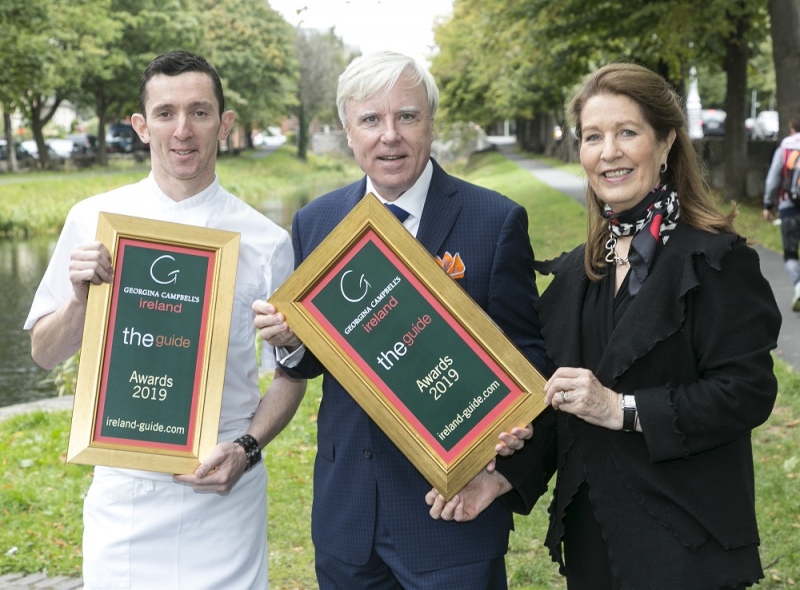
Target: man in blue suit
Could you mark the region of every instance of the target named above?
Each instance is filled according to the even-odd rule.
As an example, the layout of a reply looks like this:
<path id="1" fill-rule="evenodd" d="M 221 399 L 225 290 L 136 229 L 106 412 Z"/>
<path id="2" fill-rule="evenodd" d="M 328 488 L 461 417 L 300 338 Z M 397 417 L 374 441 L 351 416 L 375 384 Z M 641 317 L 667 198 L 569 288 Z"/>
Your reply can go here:
<path id="1" fill-rule="evenodd" d="M 434 118 L 438 104 L 438 90 L 430 74 L 413 60 L 398 53 L 382 52 L 355 59 L 340 77 L 336 104 L 355 158 L 367 176 L 357 182 L 316 199 L 295 215 L 292 231 L 296 266 L 300 264 L 368 192 L 383 201 L 401 208 L 398 218 L 434 257 L 459 260 L 451 275 L 540 370 L 545 366 L 544 345 L 535 306 L 538 299 L 526 210 L 500 194 L 451 177 L 431 158 Z M 262 337 L 286 352 L 279 360 L 290 374 L 311 378 L 323 374 L 323 396 L 318 416 L 318 450 L 315 464 L 312 536 L 316 552 L 316 569 L 320 589 L 506 589 L 505 559 L 512 522 L 511 513 L 497 501 L 471 522 L 460 523 L 431 519 L 425 497 L 431 485 L 297 338 L 271 304 L 256 303 L 256 325 Z M 505 441 L 517 440 L 501 435 L 500 449 Z"/>

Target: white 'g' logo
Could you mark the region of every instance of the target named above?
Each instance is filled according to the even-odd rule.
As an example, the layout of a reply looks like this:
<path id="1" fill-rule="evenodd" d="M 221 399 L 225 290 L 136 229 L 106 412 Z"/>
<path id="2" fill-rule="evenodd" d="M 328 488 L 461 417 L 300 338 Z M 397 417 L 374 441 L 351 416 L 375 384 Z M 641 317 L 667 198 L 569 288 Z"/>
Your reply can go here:
<path id="1" fill-rule="evenodd" d="M 349 297 L 345 292 L 345 277 L 350 273 L 354 271 L 348 270 L 341 276 L 340 283 L 340 291 L 343 297 L 347 300 L 351 302 L 357 302 L 363 299 L 367 294 L 370 285 L 365 278 L 366 277 L 362 274 L 358 283 L 359 287 L 363 286 L 364 290 L 361 295 L 354 298 Z"/>
<path id="2" fill-rule="evenodd" d="M 156 277 L 156 265 L 161 261 L 166 259 L 175 262 L 175 258 L 170 255 L 162 255 L 151 264 L 150 273 L 151 278 L 157 283 L 164 285 L 172 283 L 176 283 L 177 276 L 180 271 L 177 269 L 171 271 L 166 274 L 167 277 L 172 277 L 167 280 L 161 280 Z"/>

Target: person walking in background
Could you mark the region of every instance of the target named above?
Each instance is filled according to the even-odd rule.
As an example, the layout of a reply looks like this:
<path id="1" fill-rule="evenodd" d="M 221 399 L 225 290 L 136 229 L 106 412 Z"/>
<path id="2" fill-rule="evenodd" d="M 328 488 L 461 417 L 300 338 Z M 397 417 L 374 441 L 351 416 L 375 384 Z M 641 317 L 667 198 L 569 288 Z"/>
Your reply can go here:
<path id="1" fill-rule="evenodd" d="M 100 211 L 238 232 L 241 236 L 217 446 L 192 475 L 177 475 L 97 466 L 84 504 L 83 579 L 86 589 L 126 588 L 132 590 L 254 590 L 267 588 L 266 497 L 267 476 L 259 452 L 291 419 L 305 392 L 305 380 L 290 377 L 278 368 L 263 399 L 259 392 L 252 305 L 255 299 L 268 297 L 292 271 L 293 257 L 288 233 L 221 187 L 215 169 L 218 142 L 226 139 L 234 123 L 234 112 L 225 111 L 221 81 L 215 69 L 202 57 L 179 50 L 156 57 L 146 68 L 140 84 L 139 109 L 131 121 L 141 140 L 150 146 L 152 169 L 147 179 L 77 203 L 70 211 L 48 267 L 36 294 L 24 328 L 30 329 L 33 359 L 47 370 L 76 353 L 81 346 L 89 286 L 113 280 L 110 252 L 94 238 Z"/>
<path id="2" fill-rule="evenodd" d="M 782 140 L 775 152 L 766 179 L 763 202 L 763 214 L 766 221 L 773 221 L 779 215 L 783 250 L 784 266 L 793 286 L 791 305 L 793 311 L 800 312 L 800 263 L 798 259 L 798 250 L 800 246 L 800 115 L 795 115 L 790 122 L 790 135 Z"/>
<path id="3" fill-rule="evenodd" d="M 587 243 L 551 262 L 554 278 L 538 304 L 548 355 L 557 368 L 544 386 L 549 408 L 534 421 L 534 432 L 521 451 L 529 461 L 500 464 L 494 473 L 473 481 L 521 513 L 529 512 L 557 470 L 546 543 L 570 590 L 638 589 L 659 590 L 742 589 L 763 577 L 758 548 L 751 431 L 769 418 L 778 391 L 770 351 L 776 347 L 781 318 L 770 286 L 761 273 L 757 254 L 733 229 L 736 212 L 722 213 L 715 204 L 690 141 L 681 100 L 662 77 L 634 64 L 611 64 L 591 74 L 568 105 L 580 145 L 580 160 L 587 177 L 588 229 Z M 460 519 L 453 506 L 439 498 L 432 507 L 434 517 Z M 485 501 L 485 496 L 475 492 L 463 495 Z"/>
<path id="4" fill-rule="evenodd" d="M 467 183 L 449 175 L 430 157 L 439 92 L 430 74 L 409 57 L 388 51 L 355 58 L 338 80 L 337 107 L 356 161 L 367 175 L 359 181 L 316 199 L 295 214 L 292 231 L 296 265 L 300 265 L 368 192 L 404 210 L 402 225 L 434 256 L 459 255 L 465 269 L 459 283 L 536 366 L 544 367 L 545 357 L 536 305 L 538 300 L 526 210 L 500 194 Z M 300 342 L 271 304 L 257 304 L 256 326 L 265 340 L 292 353 L 280 360 L 290 374 L 308 378 L 323 374 L 323 394 L 318 416 L 318 447 L 315 465 L 312 530 L 320 590 L 459 588 L 463 590 L 506 589 L 505 559 L 512 522 L 512 512 L 497 501 L 466 526 L 431 519 L 424 499 L 431 486 L 342 386 Z M 500 453 L 506 439 L 513 445 L 514 438 L 501 434 Z M 525 429 L 515 427 L 510 434 L 518 435 Z"/>

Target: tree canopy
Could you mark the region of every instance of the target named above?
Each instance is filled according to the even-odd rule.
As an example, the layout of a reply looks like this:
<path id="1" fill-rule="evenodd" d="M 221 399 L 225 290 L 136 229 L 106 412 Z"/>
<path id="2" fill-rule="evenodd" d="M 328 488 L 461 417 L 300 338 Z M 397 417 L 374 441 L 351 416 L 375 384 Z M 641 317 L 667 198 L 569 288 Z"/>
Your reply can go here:
<path id="1" fill-rule="evenodd" d="M 137 110 L 138 87 L 143 68 L 154 57 L 173 48 L 199 52 L 218 69 L 226 91 L 226 97 L 246 131 L 283 118 L 294 102 L 297 71 L 293 28 L 264 0 L 5 0 L 0 5 L 0 24 L 4 32 L 0 39 L 0 99 L 5 113 L 18 108 L 37 141 L 42 160 L 46 163 L 47 153 L 44 143 L 44 128 L 62 101 L 67 100 L 83 108 L 90 108 L 97 114 L 100 148 L 104 148 L 104 128 L 106 124 L 128 116 Z"/>
<path id="2" fill-rule="evenodd" d="M 712 100 L 728 111 L 728 126 L 735 130 L 726 145 L 726 161 L 731 180 L 725 195 L 736 193 L 743 181 L 744 125 L 751 88 L 763 93 L 770 90 L 770 75 L 764 71 L 770 36 L 768 0 L 557 0 L 454 0 L 453 16 L 435 29 L 435 38 L 440 50 L 432 62 L 432 72 L 440 84 L 443 117 L 466 119 L 484 126 L 506 119 L 521 121 L 538 119 L 541 124 L 552 125 L 552 117 L 563 118 L 564 102 L 584 76 L 602 65 L 615 61 L 636 62 L 660 73 L 683 96 L 691 67 L 709 76 L 704 90 L 716 79 Z M 772 4 L 799 0 L 771 0 Z"/>
<path id="3" fill-rule="evenodd" d="M 752 55 L 760 55 L 768 35 L 766 0 L 710 0 L 706 2 L 691 0 L 558 0 L 455 0 L 452 17 L 436 28 L 435 37 L 441 51 L 433 58 L 432 71 L 440 83 L 444 110 L 485 125 L 502 118 L 530 117 L 534 112 L 562 109 L 564 101 L 584 75 L 603 64 L 615 61 L 631 61 L 647 66 L 663 75 L 681 93 L 691 66 L 716 72 L 723 71 L 726 49 L 725 41 L 736 33 L 736 19 L 740 16 L 748 19 L 749 27 L 744 42 L 753 48 Z"/>
<path id="4" fill-rule="evenodd" d="M 332 28 L 326 32 L 298 29 L 296 40 L 297 53 L 300 65 L 300 73 L 297 90 L 297 103 L 295 109 L 298 119 L 298 157 L 305 160 L 308 147 L 311 122 L 317 117 L 333 120 L 337 118 L 335 111 L 335 105 L 338 77 L 342 73 L 353 56 L 340 38 L 336 36 Z"/>

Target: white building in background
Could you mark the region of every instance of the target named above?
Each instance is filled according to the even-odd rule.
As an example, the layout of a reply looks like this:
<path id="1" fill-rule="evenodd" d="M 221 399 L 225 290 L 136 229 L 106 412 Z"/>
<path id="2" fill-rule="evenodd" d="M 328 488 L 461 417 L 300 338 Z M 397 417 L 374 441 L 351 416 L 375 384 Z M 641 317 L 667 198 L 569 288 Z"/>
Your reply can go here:
<path id="1" fill-rule="evenodd" d="M 68 133 L 71 131 L 73 123 L 78 120 L 78 112 L 76 106 L 70 102 L 65 100 L 61 102 L 49 124 L 57 126 L 63 129 Z"/>
<path id="2" fill-rule="evenodd" d="M 56 127 L 67 133 L 71 133 L 73 123 L 79 119 L 77 107 L 69 101 L 63 100 L 59 105 L 50 121 L 48 122 L 47 127 Z M 12 127 L 14 132 L 18 134 L 21 129 L 25 132 L 26 137 L 30 137 L 30 126 L 29 121 L 25 120 L 19 111 L 15 111 L 11 116 Z M 0 122 L 0 136 L 4 131 Z M 44 108 L 49 108 L 49 104 Z"/>

